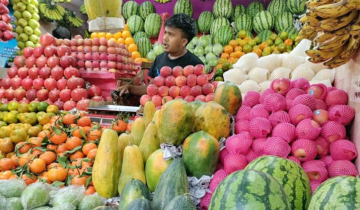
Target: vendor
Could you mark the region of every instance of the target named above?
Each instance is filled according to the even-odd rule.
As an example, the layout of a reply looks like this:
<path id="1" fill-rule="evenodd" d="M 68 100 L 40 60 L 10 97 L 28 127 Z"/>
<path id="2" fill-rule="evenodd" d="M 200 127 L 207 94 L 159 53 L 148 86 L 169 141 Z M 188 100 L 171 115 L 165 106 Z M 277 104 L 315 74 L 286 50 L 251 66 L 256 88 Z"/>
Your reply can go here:
<path id="1" fill-rule="evenodd" d="M 157 56 L 148 74 L 150 78 L 150 84 L 152 84 L 154 78 L 160 75 L 159 72 L 162 67 L 167 66 L 172 67 L 179 66 L 184 67 L 188 65 L 192 65 L 203 64 L 201 60 L 196 56 L 190 52 L 186 49 L 187 44 L 191 41 L 195 34 L 196 29 L 194 20 L 189 16 L 185 14 L 176 14 L 171 17 L 166 21 L 165 26 L 165 32 L 163 40 L 163 44 L 165 52 Z M 120 97 L 124 94 L 130 94 L 134 95 L 139 96 L 145 95 L 147 86 L 140 86 L 127 85 L 119 87 L 118 89 Z"/>

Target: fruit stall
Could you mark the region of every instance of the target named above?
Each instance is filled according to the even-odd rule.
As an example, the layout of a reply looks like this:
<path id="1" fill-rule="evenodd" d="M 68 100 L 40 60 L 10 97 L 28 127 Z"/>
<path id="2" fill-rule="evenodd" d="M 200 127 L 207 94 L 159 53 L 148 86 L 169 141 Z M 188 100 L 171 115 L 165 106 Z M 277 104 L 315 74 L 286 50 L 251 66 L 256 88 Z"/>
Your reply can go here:
<path id="1" fill-rule="evenodd" d="M 253 209 L 315 210 L 319 209 L 356 209 L 360 203 L 357 194 L 360 165 L 358 155 L 360 148 L 359 134 L 360 70 L 360 1 L 274 0 L 261 1 L 203 0 L 128 0 L 115 2 L 90 0 L 0 0 L 0 128 L 0 210 L 45 209 L 96 209 L 147 210 L 198 209 L 202 210 Z M 183 13 L 193 18 L 196 34 L 186 46 L 186 50 L 197 56 L 203 64 L 159 68 L 159 75 L 152 79 L 147 75 L 156 57 L 166 52 L 163 43 L 166 22 L 172 15 Z M 115 89 L 128 84 L 146 87 L 146 94 L 136 98 L 117 95 Z"/>

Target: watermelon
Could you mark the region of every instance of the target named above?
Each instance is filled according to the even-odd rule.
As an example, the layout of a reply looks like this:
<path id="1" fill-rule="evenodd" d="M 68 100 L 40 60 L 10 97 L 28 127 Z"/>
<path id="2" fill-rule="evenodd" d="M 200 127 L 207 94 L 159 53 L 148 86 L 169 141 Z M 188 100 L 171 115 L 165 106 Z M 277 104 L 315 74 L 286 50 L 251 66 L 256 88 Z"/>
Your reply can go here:
<path id="1" fill-rule="evenodd" d="M 126 2 L 123 6 L 123 10 L 122 14 L 125 19 L 126 20 L 132 16 L 133 15 L 138 15 L 139 13 L 139 8 L 140 6 L 134 1 L 130 1 Z"/>
<path id="2" fill-rule="evenodd" d="M 293 26 L 292 26 L 285 28 L 283 31 L 287 32 L 289 36 L 293 35 L 297 35 L 298 34 L 298 30 Z"/>
<path id="3" fill-rule="evenodd" d="M 262 156 L 252 161 L 245 169 L 251 169 L 263 172 L 268 174 L 275 178 L 280 184 L 283 188 L 287 196 L 290 203 L 291 209 L 296 210 L 308 209 L 309 201 L 310 203 L 311 191 L 310 182 L 308 177 L 304 170 L 296 163 L 290 160 L 274 156 Z"/>
<path id="4" fill-rule="evenodd" d="M 148 38 L 149 36 L 143 31 L 139 31 L 138 33 L 137 31 L 133 37 L 135 41 L 135 42 L 140 38 Z"/>
<path id="5" fill-rule="evenodd" d="M 237 4 L 233 10 L 232 16 L 231 17 L 231 21 L 234 22 L 238 16 L 240 16 L 242 14 L 246 14 L 246 9 L 244 5 L 239 4 L 238 6 Z"/>
<path id="6" fill-rule="evenodd" d="M 238 16 L 235 21 L 235 31 L 238 32 L 241 30 L 251 31 L 252 29 L 252 19 L 249 15 L 243 14 L 242 14 Z"/>
<path id="7" fill-rule="evenodd" d="M 226 26 L 222 26 L 215 32 L 214 39 L 214 43 L 219 43 L 224 46 L 228 44 L 234 37 L 234 32 L 232 28 L 228 25 L 224 25 Z"/>
<path id="8" fill-rule="evenodd" d="M 186 14 L 191 17 L 193 17 L 193 7 L 190 1 L 191 0 L 178 0 L 175 5 L 174 8 L 174 14 L 178 14 L 182 13 Z"/>
<path id="9" fill-rule="evenodd" d="M 153 4 L 149 1 L 145 1 L 140 5 L 139 10 L 139 15 L 145 20 L 148 15 L 152 13 L 156 13 L 156 10 Z"/>
<path id="10" fill-rule="evenodd" d="M 121 193 L 119 208 L 119 210 L 124 210 L 130 203 L 136 199 L 144 197 L 144 198 L 149 199 L 150 199 L 150 196 L 149 191 L 145 184 L 141 181 L 136 179 L 132 179 L 131 181 L 127 182 Z"/>
<path id="11" fill-rule="evenodd" d="M 212 36 L 216 34 L 214 33 L 217 32 L 221 26 L 226 26 L 226 25 L 230 26 L 230 23 L 228 19 L 227 21 L 227 19 L 223 17 L 218 17 L 220 18 L 216 18 L 211 25 L 210 32 L 210 33 Z"/>
<path id="12" fill-rule="evenodd" d="M 248 209 L 252 209 L 257 210 L 264 209 L 291 210 L 290 205 L 286 195 L 282 186 L 270 175 L 259 171 L 246 169 L 234 172 L 228 176 L 221 182 L 213 193 L 209 207 L 209 210 L 219 210 Z"/>
<path id="13" fill-rule="evenodd" d="M 251 2 L 246 11 L 247 13 L 250 17 L 254 17 L 257 13 L 265 10 L 263 4 L 258 1 L 255 1 Z"/>
<path id="14" fill-rule="evenodd" d="M 286 2 L 287 10 L 291 12 L 292 14 L 301 15 L 305 13 L 306 11 L 306 4 L 307 0 L 287 0 Z"/>
<path id="15" fill-rule="evenodd" d="M 135 42 L 138 47 L 138 52 L 140 53 L 141 57 L 145 58 L 152 48 L 152 46 L 151 42 L 149 38 L 140 38 Z"/>
<path id="16" fill-rule="evenodd" d="M 208 34 L 210 32 L 210 28 L 214 20 L 214 17 L 212 13 L 208 11 L 205 11 L 200 14 L 200 15 L 197 22 L 198 22 L 198 27 L 200 32 L 204 34 Z"/>
<path id="17" fill-rule="evenodd" d="M 168 204 L 164 210 L 196 210 L 196 208 L 192 200 L 189 195 L 185 194 L 184 195 L 180 195 L 172 199 L 170 203 Z"/>
<path id="18" fill-rule="evenodd" d="M 275 29 L 278 34 L 286 28 L 293 26 L 293 15 L 289 12 L 285 12 L 279 15 L 279 16 L 275 18 Z"/>
<path id="19" fill-rule="evenodd" d="M 263 42 L 267 41 L 273 33 L 272 31 L 268 30 L 264 30 L 257 34 L 257 36 L 259 36 L 262 41 Z"/>
<path id="20" fill-rule="evenodd" d="M 327 180 L 320 185 L 316 190 L 312 196 L 311 203 L 310 201 L 309 209 L 327 209 L 331 210 L 340 209 L 348 210 L 359 209 L 360 201 L 359 195 L 360 183 L 358 182 L 358 178 L 350 176 L 337 176 L 339 177 L 334 177 Z"/>
<path id="21" fill-rule="evenodd" d="M 144 28 L 147 35 L 151 38 L 157 38 L 159 34 L 161 27 L 162 21 L 161 16 L 155 13 L 149 14 L 145 21 Z"/>
<path id="22" fill-rule="evenodd" d="M 129 29 L 130 33 L 134 35 L 136 32 L 143 31 L 144 27 L 144 22 L 142 18 L 140 16 L 136 15 L 132 15 L 132 16 L 128 18 L 127 23 L 127 24 L 129 27 Z"/>
<path id="23" fill-rule="evenodd" d="M 253 21 L 253 30 L 257 33 L 258 33 L 264 30 L 272 30 L 274 23 L 273 18 L 270 12 L 266 11 L 261 11 L 254 16 Z"/>
<path id="24" fill-rule="evenodd" d="M 274 18 L 276 17 L 280 14 L 282 14 L 282 13 L 287 11 L 287 9 L 286 4 L 284 0 L 272 0 L 269 4 L 267 8 L 267 12 L 268 10 Z"/>
<path id="25" fill-rule="evenodd" d="M 223 17 L 227 19 L 229 19 L 230 18 L 232 14 L 232 10 L 233 8 L 231 0 L 216 0 L 213 6 L 213 10 L 215 18 Z"/>
<path id="26" fill-rule="evenodd" d="M 197 36 L 199 32 L 198 21 L 199 20 L 194 20 L 195 26 L 195 36 Z"/>

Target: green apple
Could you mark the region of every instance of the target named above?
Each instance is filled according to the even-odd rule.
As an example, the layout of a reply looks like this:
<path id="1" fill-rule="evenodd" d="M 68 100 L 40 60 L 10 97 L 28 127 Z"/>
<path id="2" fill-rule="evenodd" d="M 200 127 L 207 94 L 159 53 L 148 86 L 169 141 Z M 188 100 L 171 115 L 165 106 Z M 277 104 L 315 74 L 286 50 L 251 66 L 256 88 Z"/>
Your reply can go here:
<path id="1" fill-rule="evenodd" d="M 15 40 L 19 42 L 20 40 L 20 38 L 18 34 L 15 38 Z"/>
<path id="2" fill-rule="evenodd" d="M 19 35 L 19 37 L 20 41 L 24 42 L 28 41 L 29 37 L 27 34 L 23 33 Z"/>
<path id="3" fill-rule="evenodd" d="M 35 6 L 38 7 L 38 0 L 30 0 L 30 3 Z"/>
<path id="4" fill-rule="evenodd" d="M 36 43 L 35 46 L 37 47 L 41 47 L 41 44 L 40 43 Z"/>
<path id="5" fill-rule="evenodd" d="M 31 28 L 35 29 L 36 28 L 40 28 L 40 26 L 39 22 L 33 19 L 30 19 L 28 23 Z"/>
<path id="6" fill-rule="evenodd" d="M 27 9 L 30 13 L 35 14 L 33 13 L 38 13 L 38 11 L 37 7 L 31 4 L 29 4 L 27 5 Z"/>
<path id="7" fill-rule="evenodd" d="M 26 47 L 25 42 L 21 41 L 18 41 L 18 46 L 20 49 L 24 49 Z"/>
<path id="8" fill-rule="evenodd" d="M 24 32 L 24 28 L 20 26 L 16 26 L 15 32 L 18 34 L 20 34 Z"/>
<path id="9" fill-rule="evenodd" d="M 31 34 L 29 38 L 31 42 L 35 43 L 39 43 L 39 36 L 38 36 L 34 34 L 32 34 L 32 36 Z"/>
<path id="10" fill-rule="evenodd" d="M 36 20 L 37 21 L 41 20 L 40 19 L 40 17 L 38 13 L 33 13 L 32 15 L 32 19 Z"/>
<path id="11" fill-rule="evenodd" d="M 12 0 L 10 1 L 14 4 L 12 5 L 19 3 L 21 1 L 19 0 Z"/>
<path id="12" fill-rule="evenodd" d="M 39 37 L 41 34 L 41 32 L 39 28 L 36 28 L 32 30 L 34 31 L 33 34 Z"/>
<path id="13" fill-rule="evenodd" d="M 30 20 L 32 18 L 32 14 L 28 11 L 24 10 L 26 11 L 22 12 L 22 15 L 23 19 L 28 20 Z"/>
<path id="14" fill-rule="evenodd" d="M 16 9 L 14 9 L 20 12 L 22 12 L 26 10 L 26 5 L 24 3 L 20 2 L 16 4 Z"/>
<path id="15" fill-rule="evenodd" d="M 32 41 L 28 41 L 25 43 L 26 47 L 30 47 L 34 48 L 35 46 L 35 45 Z"/>
<path id="16" fill-rule="evenodd" d="M 33 34 L 33 30 L 30 26 L 26 26 L 25 28 L 24 26 L 24 31 L 28 36 L 29 34 L 29 36 Z"/>
<path id="17" fill-rule="evenodd" d="M 17 53 L 18 57 L 19 56 L 23 55 L 23 51 L 22 50 L 18 50 Z"/>
<path id="18" fill-rule="evenodd" d="M 18 11 L 14 11 L 14 14 L 13 14 L 16 19 L 18 19 L 22 18 L 22 13 Z"/>
<path id="19" fill-rule="evenodd" d="M 18 20 L 18 25 L 21 25 L 19 26 L 24 27 L 28 25 L 28 21 L 26 21 L 26 20 L 22 18 Z"/>
<path id="20" fill-rule="evenodd" d="M 30 4 L 30 0 L 21 0 L 21 2 L 27 5 L 28 4 Z"/>

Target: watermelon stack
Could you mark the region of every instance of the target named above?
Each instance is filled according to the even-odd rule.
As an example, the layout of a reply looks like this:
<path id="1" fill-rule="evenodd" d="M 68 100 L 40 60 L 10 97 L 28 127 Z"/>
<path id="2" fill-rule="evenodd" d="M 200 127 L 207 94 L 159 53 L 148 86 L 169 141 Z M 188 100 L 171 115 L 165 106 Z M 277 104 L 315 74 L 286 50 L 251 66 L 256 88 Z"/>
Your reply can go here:
<path id="1" fill-rule="evenodd" d="M 139 10 L 140 6 L 134 1 L 130 1 L 126 2 L 123 6 L 123 9 L 122 14 L 126 21 L 127 20 L 129 20 L 127 19 L 134 15 L 138 15 L 139 14 Z"/>
<path id="2" fill-rule="evenodd" d="M 148 15 L 145 21 L 144 28 L 147 35 L 151 38 L 157 38 L 159 34 L 161 28 L 162 20 L 160 16 L 161 15 L 155 14 L 157 13 L 152 13 Z"/>
<path id="3" fill-rule="evenodd" d="M 136 45 L 138 46 L 138 50 L 141 55 L 141 57 L 145 58 L 152 48 L 152 46 L 151 42 L 149 38 L 138 38 L 136 41 Z"/>
<path id="4" fill-rule="evenodd" d="M 214 20 L 214 17 L 212 13 L 208 11 L 205 11 L 201 13 L 197 21 L 198 27 L 200 32 L 204 34 L 208 34 L 210 31 L 211 26 Z"/>
<path id="5" fill-rule="evenodd" d="M 244 5 L 239 4 L 238 6 L 237 4 L 233 10 L 232 16 L 231 17 L 231 21 L 234 22 L 238 16 L 239 17 L 242 14 L 246 14 L 246 9 Z"/>
<path id="6" fill-rule="evenodd" d="M 191 17 L 193 17 L 193 7 L 190 1 L 191 0 L 178 0 L 175 5 L 174 8 L 174 14 L 178 14 L 182 13 L 186 14 Z"/>
<path id="7" fill-rule="evenodd" d="M 234 37 L 234 32 L 232 28 L 228 25 L 224 25 L 224 26 L 219 27 L 217 31 L 215 33 L 213 37 L 214 41 L 214 43 L 219 43 L 224 46 L 228 44 Z"/>
<path id="8" fill-rule="evenodd" d="M 156 13 L 156 10 L 153 4 L 149 1 L 146 1 L 142 3 L 139 8 L 139 14 L 143 19 L 144 20 L 146 19 L 149 14 Z"/>
<path id="9" fill-rule="evenodd" d="M 227 19 L 229 19 L 230 18 L 232 14 L 232 10 L 233 8 L 231 0 L 216 0 L 213 6 L 213 9 L 214 15 L 216 18 L 223 17 Z"/>
<path id="10" fill-rule="evenodd" d="M 271 1 L 267 8 L 267 12 L 268 10 L 275 19 L 278 15 L 279 15 L 287 11 L 286 2 L 283 0 L 274 0 L 272 1 Z"/>
<path id="11" fill-rule="evenodd" d="M 253 30 L 257 33 L 258 33 L 265 30 L 272 30 L 273 26 L 273 18 L 270 12 L 266 11 L 263 11 L 256 13 L 253 19 Z"/>
<path id="12" fill-rule="evenodd" d="M 257 13 L 265 10 L 263 4 L 261 2 L 257 1 L 253 1 L 248 7 L 246 11 L 247 13 L 250 17 L 254 17 Z"/>
<path id="13" fill-rule="evenodd" d="M 218 17 L 220 18 L 216 18 L 211 25 L 210 32 L 210 33 L 212 36 L 216 34 L 214 33 L 219 30 L 220 27 L 225 26 L 230 26 L 230 24 L 229 20 L 223 17 Z"/>
<path id="14" fill-rule="evenodd" d="M 284 29 L 288 28 L 293 26 L 293 15 L 289 12 L 285 12 L 283 13 L 278 15 L 275 19 L 275 29 L 277 33 L 284 31 Z"/>
<path id="15" fill-rule="evenodd" d="M 140 31 L 143 31 L 144 27 L 144 21 L 140 16 L 136 15 L 133 15 L 129 17 L 127 21 L 127 25 L 129 26 L 130 33 L 133 34 L 134 34 Z"/>
<path id="16" fill-rule="evenodd" d="M 240 30 L 245 30 L 251 32 L 252 30 L 252 20 L 250 16 L 245 14 L 242 14 L 238 16 L 235 21 L 235 30 L 237 34 Z"/>

